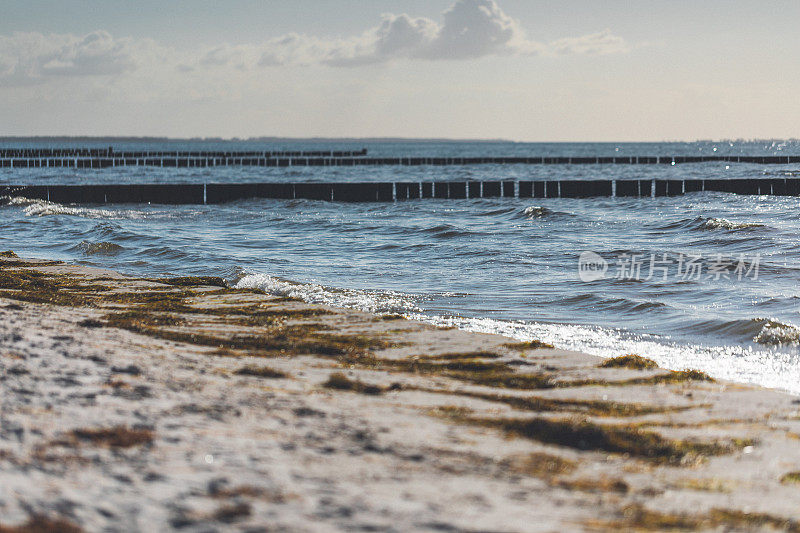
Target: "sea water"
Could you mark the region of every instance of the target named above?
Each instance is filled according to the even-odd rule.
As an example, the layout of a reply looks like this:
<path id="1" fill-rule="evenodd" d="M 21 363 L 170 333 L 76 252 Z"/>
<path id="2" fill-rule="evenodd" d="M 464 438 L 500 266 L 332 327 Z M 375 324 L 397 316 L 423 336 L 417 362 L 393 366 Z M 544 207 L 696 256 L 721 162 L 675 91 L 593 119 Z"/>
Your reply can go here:
<path id="1" fill-rule="evenodd" d="M 523 340 L 534 339 L 607 357 L 636 352 L 672 369 L 697 368 L 717 377 L 800 392 L 800 198 L 704 192 L 657 198 L 407 200 L 389 203 L 348 204 L 305 200 L 245 200 L 219 205 L 63 205 L 36 200 L 6 199 L 0 209 L 0 246 L 24 256 L 59 259 L 144 276 L 181 275 L 219 275 L 239 287 L 259 287 L 273 293 L 300 297 L 308 301 L 406 316 L 475 331 L 502 333 Z M 173 168 L 123 167 L 103 169 L 0 169 L 0 184 L 111 183 L 223 183 L 227 182 L 648 179 L 800 177 L 799 164 L 767 165 L 712 162 L 673 165 L 533 165 Z M 602 143 L 538 144 L 497 142 L 259 141 L 220 142 L 99 140 L 92 142 L 5 142 L 2 147 L 114 146 L 115 150 L 354 150 L 366 147 L 372 157 L 421 157 L 536 156 L 553 157 L 700 155 L 799 155 L 800 144 L 793 142 Z"/>

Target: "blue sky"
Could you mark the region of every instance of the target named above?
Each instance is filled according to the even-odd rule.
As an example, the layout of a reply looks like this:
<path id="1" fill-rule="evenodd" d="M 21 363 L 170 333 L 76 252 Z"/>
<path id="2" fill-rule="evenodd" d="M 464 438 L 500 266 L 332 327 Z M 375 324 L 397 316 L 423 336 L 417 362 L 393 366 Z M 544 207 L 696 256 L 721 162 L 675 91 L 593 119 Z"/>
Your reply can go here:
<path id="1" fill-rule="evenodd" d="M 794 27 L 800 19 L 800 2 L 684 1 L 592 1 L 450 0 L 406 1 L 362 0 L 226 1 L 1 1 L 0 12 L 0 135 L 64 134 L 85 135 L 254 136 L 376 136 L 490 138 L 539 141 L 661 140 L 711 138 L 799 137 L 800 105 L 794 93 L 800 85 L 800 34 Z"/>

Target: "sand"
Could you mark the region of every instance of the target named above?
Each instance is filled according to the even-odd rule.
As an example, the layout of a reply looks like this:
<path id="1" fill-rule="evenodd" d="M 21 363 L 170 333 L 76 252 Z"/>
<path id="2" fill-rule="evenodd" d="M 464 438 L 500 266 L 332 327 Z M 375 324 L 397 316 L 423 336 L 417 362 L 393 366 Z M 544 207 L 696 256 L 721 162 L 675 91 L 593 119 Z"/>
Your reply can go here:
<path id="1" fill-rule="evenodd" d="M 323 307 L 249 291 L 223 289 L 210 280 L 145 281 L 97 269 L 6 257 L 0 263 L 0 533 L 36 527 L 78 531 L 274 531 L 583 531 L 633 529 L 800 530 L 800 403 L 791 395 L 750 386 L 707 380 L 701 373 L 678 373 L 655 368 L 602 367 L 603 359 L 555 348 L 519 345 L 509 338 L 444 329 L 403 319 Z"/>

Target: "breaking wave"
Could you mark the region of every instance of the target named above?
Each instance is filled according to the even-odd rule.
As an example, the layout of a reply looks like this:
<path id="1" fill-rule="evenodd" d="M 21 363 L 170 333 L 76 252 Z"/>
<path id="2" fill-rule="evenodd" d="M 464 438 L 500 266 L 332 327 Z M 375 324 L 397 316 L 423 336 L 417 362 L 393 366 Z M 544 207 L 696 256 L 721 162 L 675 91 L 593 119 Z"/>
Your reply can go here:
<path id="1" fill-rule="evenodd" d="M 737 222 L 719 217 L 713 217 L 700 216 L 693 218 L 687 218 L 674 221 L 657 227 L 662 230 L 691 230 L 695 231 L 716 230 L 722 229 L 732 231 L 765 227 L 765 225 L 760 223 L 744 222 Z"/>
<path id="2" fill-rule="evenodd" d="M 339 289 L 311 283 L 296 283 L 288 281 L 266 274 L 252 274 L 242 273 L 239 278 L 233 282 L 233 288 L 257 288 L 273 295 L 299 298 L 309 303 L 319 304 L 337 307 L 346 307 L 374 313 L 395 313 L 406 314 L 422 311 L 414 302 L 414 296 L 394 291 L 365 291 L 349 289 Z"/>
<path id="3" fill-rule="evenodd" d="M 706 229 L 716 229 L 735 230 L 764 227 L 764 224 L 756 223 L 745 223 L 735 222 L 722 218 L 711 217 L 707 218 L 701 217 L 697 220 L 701 221 L 701 228 Z"/>
<path id="4" fill-rule="evenodd" d="M 24 207 L 22 208 L 26 216 L 68 215 L 86 218 L 105 219 L 121 218 L 143 218 L 143 213 L 134 211 L 122 212 L 103 209 L 66 206 L 58 203 L 37 199 L 31 199 L 23 197 L 1 197 L 5 205 Z M 138 217 L 134 214 L 139 213 Z"/>
<path id="5" fill-rule="evenodd" d="M 570 219 L 577 216 L 573 213 L 554 210 L 543 206 L 528 206 L 517 214 L 516 218 L 529 220 L 542 219 Z"/>
<path id="6" fill-rule="evenodd" d="M 273 295 L 296 297 L 310 303 L 347 307 L 377 313 L 399 313 L 409 318 L 442 327 L 452 327 L 471 332 L 498 334 L 523 341 L 538 340 L 552 344 L 559 348 L 579 351 L 605 357 L 611 357 L 626 353 L 639 353 L 656 360 L 662 367 L 677 370 L 698 367 L 716 378 L 754 381 L 762 385 L 782 388 L 794 393 L 800 393 L 799 387 L 786 383 L 780 376 L 787 372 L 796 372 L 799 364 L 794 356 L 770 351 L 768 357 L 745 346 L 685 344 L 660 335 L 630 332 L 624 329 L 578 324 L 537 322 L 456 316 L 442 316 L 428 314 L 418 307 L 411 295 L 388 291 L 365 291 L 337 289 L 315 284 L 294 283 L 264 274 L 244 274 L 234 284 L 234 288 L 259 288 Z M 797 344 L 800 337 L 800 328 L 764 319 L 755 319 L 746 324 L 731 324 L 734 329 L 742 327 L 750 331 L 762 324 L 762 330 L 754 341 L 767 344 Z M 752 376 L 752 366 L 771 364 L 773 372 L 767 375 Z"/>
<path id="7" fill-rule="evenodd" d="M 553 214 L 553 211 L 545 207 L 535 206 L 529 206 L 523 210 L 523 214 L 527 219 L 542 218 L 546 217 L 549 215 Z"/>
<path id="8" fill-rule="evenodd" d="M 753 339 L 754 342 L 764 345 L 773 346 L 783 346 L 788 345 L 793 346 L 800 345 L 800 328 L 796 326 L 775 321 L 769 320 L 764 320 L 765 322 L 759 332 Z"/>
<path id="9" fill-rule="evenodd" d="M 200 213 L 199 210 L 176 212 L 167 208 L 149 211 L 132 209 L 107 209 L 71 206 L 45 200 L 20 197 L 14 197 L 2 196 L 0 200 L 0 205 L 22 207 L 25 216 L 40 216 L 65 215 L 93 219 L 129 220 L 152 219 L 162 219 L 185 218 Z"/>

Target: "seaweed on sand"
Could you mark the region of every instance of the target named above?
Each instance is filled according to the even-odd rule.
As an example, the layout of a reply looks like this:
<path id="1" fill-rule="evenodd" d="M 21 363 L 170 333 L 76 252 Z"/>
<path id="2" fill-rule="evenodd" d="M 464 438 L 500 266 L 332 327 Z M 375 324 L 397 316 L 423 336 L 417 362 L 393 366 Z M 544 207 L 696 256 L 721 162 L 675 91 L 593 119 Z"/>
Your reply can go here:
<path id="1" fill-rule="evenodd" d="M 621 356 L 608 359 L 599 365 L 602 368 L 625 368 L 639 370 L 653 369 L 658 367 L 657 363 L 650 359 L 634 354 L 629 354 Z"/>
<path id="2" fill-rule="evenodd" d="M 579 419 L 519 418 L 498 418 L 457 416 L 453 418 L 459 422 L 502 430 L 510 435 L 526 438 L 547 444 L 551 444 L 586 451 L 598 451 L 623 454 L 656 462 L 678 464 L 691 457 L 728 454 L 748 443 L 736 442 L 727 443 L 669 439 L 654 432 L 642 430 L 632 426 L 599 424 Z"/>

